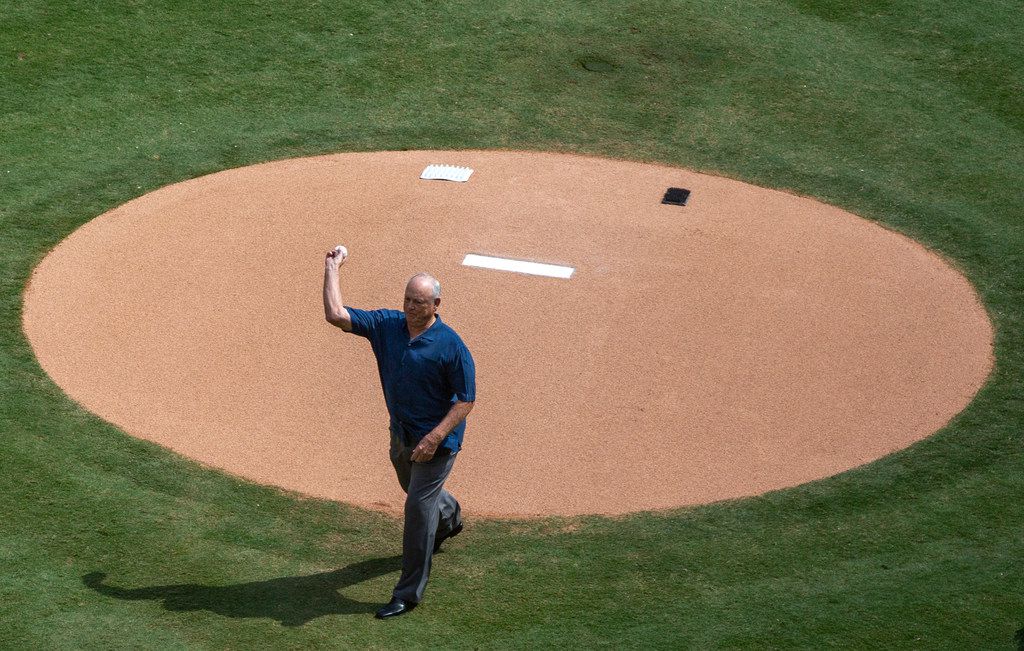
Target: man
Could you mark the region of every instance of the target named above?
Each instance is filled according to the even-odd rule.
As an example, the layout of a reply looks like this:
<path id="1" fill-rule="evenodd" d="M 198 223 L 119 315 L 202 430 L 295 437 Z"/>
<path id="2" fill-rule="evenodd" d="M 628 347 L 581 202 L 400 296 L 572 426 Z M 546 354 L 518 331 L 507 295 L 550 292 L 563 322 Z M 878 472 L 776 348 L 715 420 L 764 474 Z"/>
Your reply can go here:
<path id="1" fill-rule="evenodd" d="M 339 283 L 339 268 L 349 255 L 341 245 L 326 255 L 323 295 L 326 320 L 345 331 L 367 338 L 377 359 L 379 375 L 390 417 L 391 448 L 389 454 L 400 484 L 407 495 L 404 512 L 403 553 L 402 572 L 390 602 L 375 614 L 381 619 L 400 615 L 414 608 L 421 601 L 429 575 L 432 557 L 444 540 L 460 533 L 463 528 L 460 505 L 443 485 L 452 468 L 463 439 L 466 418 L 475 402 L 475 365 L 467 347 L 456 333 L 436 315 L 440 302 L 440 283 L 424 272 L 413 276 L 406 285 L 403 310 L 360 310 L 343 305 Z"/>

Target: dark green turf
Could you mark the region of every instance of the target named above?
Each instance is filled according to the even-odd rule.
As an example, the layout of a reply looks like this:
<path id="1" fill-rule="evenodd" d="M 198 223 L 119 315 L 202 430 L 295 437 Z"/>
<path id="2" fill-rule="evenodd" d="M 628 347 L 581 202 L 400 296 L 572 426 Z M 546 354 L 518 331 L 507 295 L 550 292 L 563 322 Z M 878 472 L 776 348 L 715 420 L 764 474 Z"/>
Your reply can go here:
<path id="1" fill-rule="evenodd" d="M 10 3 L 0 10 L 0 638 L 3 648 L 615 647 L 1016 648 L 1024 632 L 1024 452 L 1024 273 L 1024 15 L 1018 2 L 776 0 L 761 2 L 266 2 L 35 2 Z M 34 265 L 70 231 L 103 211 L 167 183 L 230 167 L 300 155 L 351 150 L 496 147 L 581 152 L 682 165 L 819 197 L 913 236 L 952 259 L 978 287 L 997 328 L 997 370 L 975 402 L 945 430 L 910 449 L 838 477 L 759 498 L 658 515 L 473 523 L 437 560 L 426 603 L 412 615 L 382 624 L 367 614 L 386 597 L 396 576 L 399 525 L 385 516 L 289 495 L 222 476 L 126 436 L 72 405 L 39 369 L 20 330 L 20 297 Z"/>

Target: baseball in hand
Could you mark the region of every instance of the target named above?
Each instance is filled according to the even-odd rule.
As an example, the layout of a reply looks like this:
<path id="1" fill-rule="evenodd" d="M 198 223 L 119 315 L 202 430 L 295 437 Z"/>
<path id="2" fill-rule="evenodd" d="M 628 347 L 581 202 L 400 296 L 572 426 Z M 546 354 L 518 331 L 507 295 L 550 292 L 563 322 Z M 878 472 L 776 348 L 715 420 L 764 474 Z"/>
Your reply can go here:
<path id="1" fill-rule="evenodd" d="M 329 258 L 337 260 L 337 264 L 342 264 L 347 259 L 348 255 L 347 248 L 342 245 L 337 245 L 328 255 Z"/>

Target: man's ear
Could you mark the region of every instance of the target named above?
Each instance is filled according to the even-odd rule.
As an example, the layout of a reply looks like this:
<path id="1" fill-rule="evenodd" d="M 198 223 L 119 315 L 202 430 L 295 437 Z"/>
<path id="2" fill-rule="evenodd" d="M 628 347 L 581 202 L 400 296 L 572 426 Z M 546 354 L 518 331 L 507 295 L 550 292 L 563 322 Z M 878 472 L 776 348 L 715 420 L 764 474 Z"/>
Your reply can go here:
<path id="1" fill-rule="evenodd" d="M 441 301 L 441 298 L 439 297 L 434 299 L 434 306 L 436 310 L 439 306 Z"/>

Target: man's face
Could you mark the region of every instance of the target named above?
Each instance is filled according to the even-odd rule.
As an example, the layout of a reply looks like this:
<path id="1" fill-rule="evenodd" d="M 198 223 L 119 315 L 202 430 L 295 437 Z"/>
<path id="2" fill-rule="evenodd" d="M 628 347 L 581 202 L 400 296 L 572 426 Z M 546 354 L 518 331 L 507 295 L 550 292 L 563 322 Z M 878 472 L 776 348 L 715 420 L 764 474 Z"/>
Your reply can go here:
<path id="1" fill-rule="evenodd" d="M 441 299 L 434 299 L 431 283 L 422 278 L 416 278 L 407 285 L 405 292 L 403 309 L 409 324 L 414 328 L 418 328 L 427 324 L 435 314 Z"/>

